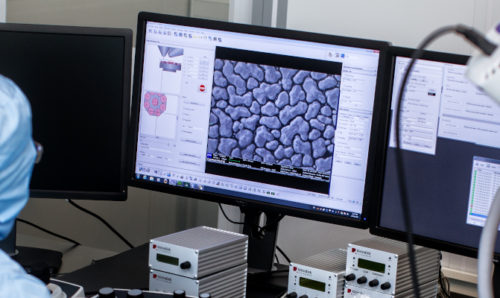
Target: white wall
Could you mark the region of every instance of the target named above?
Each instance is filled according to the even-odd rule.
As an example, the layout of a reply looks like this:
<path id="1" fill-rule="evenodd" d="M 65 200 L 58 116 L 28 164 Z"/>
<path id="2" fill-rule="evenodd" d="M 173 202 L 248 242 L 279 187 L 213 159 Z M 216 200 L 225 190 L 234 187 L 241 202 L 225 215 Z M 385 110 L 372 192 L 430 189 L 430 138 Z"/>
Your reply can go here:
<path id="1" fill-rule="evenodd" d="M 0 0 L 0 22 L 5 22 L 6 20 L 6 0 Z"/>
<path id="2" fill-rule="evenodd" d="M 252 0 L 230 0 L 229 5 L 229 15 L 228 20 L 231 22 L 250 24 L 252 21 Z"/>
<path id="3" fill-rule="evenodd" d="M 199 18 L 211 19 L 216 20 L 228 20 L 229 10 L 229 0 L 190 0 L 190 9 L 189 16 Z"/>
<path id="4" fill-rule="evenodd" d="M 308 1 L 294 0 L 288 0 L 287 28 L 310 31 L 390 41 L 395 45 L 411 47 L 416 47 L 423 38 L 432 31 L 442 26 L 460 23 L 474 27 L 483 32 L 492 26 L 494 22 L 500 20 L 500 13 L 498 1 L 492 0 L 463 0 L 459 1 L 451 0 L 422 0 L 418 1 L 410 0 L 352 0 L 348 1 L 330 0 L 312 0 Z M 458 37 L 450 36 L 440 39 L 430 49 L 470 54 L 470 47 Z"/>

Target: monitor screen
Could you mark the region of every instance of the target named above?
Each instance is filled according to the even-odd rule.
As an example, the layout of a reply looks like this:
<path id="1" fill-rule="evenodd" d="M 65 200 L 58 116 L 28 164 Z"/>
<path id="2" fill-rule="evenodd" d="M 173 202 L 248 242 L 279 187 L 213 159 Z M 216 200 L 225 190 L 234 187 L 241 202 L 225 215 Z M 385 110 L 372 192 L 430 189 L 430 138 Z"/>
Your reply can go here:
<path id="1" fill-rule="evenodd" d="M 275 208 L 286 214 L 367 228 L 366 205 L 373 182 L 372 172 L 376 164 L 377 120 L 374 113 L 385 108 L 379 86 L 387 43 L 260 27 L 146 13 L 139 15 L 133 98 L 131 180 L 133 185 L 237 205 L 256 205 L 260 208 Z"/>
<path id="2" fill-rule="evenodd" d="M 428 52 L 415 65 L 407 85 L 402 108 L 402 144 L 405 173 L 404 178 L 407 184 L 412 224 L 417 244 L 429 246 L 439 249 L 472 256 L 476 256 L 480 235 L 493 197 L 500 184 L 500 106 L 465 78 L 466 64 L 468 57 L 451 54 Z M 388 237 L 404 239 L 401 233 L 404 229 L 400 201 L 398 180 L 396 174 L 394 124 L 395 120 L 393 116 L 388 144 L 382 197 L 378 209 L 379 217 L 374 223 L 373 233 Z M 390 51 L 394 59 L 394 69 L 392 99 L 392 115 L 395 115 L 394 108 L 403 74 L 410 60 L 411 49 L 394 48 Z M 495 251 L 497 256 L 500 251 L 500 241 L 497 236 Z"/>
<path id="3" fill-rule="evenodd" d="M 34 168 L 30 186 L 31 196 L 53 198 L 126 199 L 126 141 L 130 100 L 131 62 L 131 47 L 132 31 L 127 29 L 92 28 L 34 25 L 0 24 L 0 57 L 0 74 L 12 79 L 26 95 L 31 104 L 33 125 L 33 139 L 42 144 L 44 149 L 42 160 Z"/>

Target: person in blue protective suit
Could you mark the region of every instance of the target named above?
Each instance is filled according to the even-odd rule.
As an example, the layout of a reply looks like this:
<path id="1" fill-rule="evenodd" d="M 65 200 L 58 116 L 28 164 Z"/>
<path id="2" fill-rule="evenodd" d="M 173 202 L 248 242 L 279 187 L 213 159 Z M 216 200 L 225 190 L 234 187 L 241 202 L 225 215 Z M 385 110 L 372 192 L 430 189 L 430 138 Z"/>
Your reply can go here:
<path id="1" fill-rule="evenodd" d="M 0 240 L 5 239 L 13 227 L 17 216 L 25 205 L 29 197 L 29 184 L 34 163 L 37 153 L 32 139 L 31 110 L 28 100 L 19 88 L 10 80 L 0 75 Z M 47 287 L 39 280 L 33 276 L 26 273 L 22 267 L 8 256 L 4 251 L 0 249 L 0 297 L 50 297 Z"/>

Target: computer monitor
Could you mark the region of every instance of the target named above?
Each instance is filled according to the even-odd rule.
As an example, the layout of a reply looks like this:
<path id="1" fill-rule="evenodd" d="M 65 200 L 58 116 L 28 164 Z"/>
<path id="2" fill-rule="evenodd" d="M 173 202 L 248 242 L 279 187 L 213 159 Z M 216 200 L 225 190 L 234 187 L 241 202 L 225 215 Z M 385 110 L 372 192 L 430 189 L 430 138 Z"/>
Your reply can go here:
<path id="1" fill-rule="evenodd" d="M 12 79 L 26 95 L 31 104 L 33 127 L 33 139 L 43 144 L 44 152 L 41 162 L 34 167 L 29 192 L 32 197 L 122 200 L 126 198 L 126 142 L 130 104 L 132 31 L 128 29 L 96 28 L 38 25 L 10 24 L 0 24 L 0 74 Z"/>
<path id="2" fill-rule="evenodd" d="M 283 214 L 361 228 L 368 227 L 368 203 L 371 198 L 381 157 L 379 118 L 388 107 L 382 88 L 386 42 L 373 41 L 279 29 L 140 12 L 138 22 L 131 127 L 130 185 L 235 205 L 242 207 L 249 232 L 258 223 L 257 216 L 264 211 L 268 219 L 265 229 L 271 237 L 259 251 L 250 237 L 249 262 L 252 267 L 255 259 L 265 260 L 263 266 L 269 268 L 273 259 L 277 222 Z M 258 250 L 258 258 L 251 257 Z"/>
<path id="3" fill-rule="evenodd" d="M 126 175 L 127 137 L 130 103 L 132 31 L 128 29 L 94 28 L 0 23 L 0 74 L 13 80 L 26 95 L 31 105 L 32 115 L 33 139 L 42 144 L 44 151 L 41 161 L 35 166 L 31 178 L 30 197 L 107 200 L 125 200 L 127 194 Z M 61 264 L 61 253 L 24 247 L 15 247 L 15 228 L 6 240 L 0 242 L 0 248 L 13 255 L 18 262 L 27 268 L 41 261 L 47 262 L 48 267 L 56 272 Z"/>
<path id="4" fill-rule="evenodd" d="M 402 109 L 402 145 L 405 174 L 403 178 L 406 182 L 415 243 L 454 253 L 476 257 L 481 231 L 494 195 L 500 183 L 500 106 L 465 78 L 467 56 L 434 52 L 425 52 L 415 65 L 406 88 Z M 385 175 L 382 194 L 378 203 L 370 232 L 377 235 L 401 240 L 405 240 L 405 231 L 400 202 L 398 178 L 396 172 L 394 129 L 394 108 L 403 74 L 407 67 L 413 50 L 395 47 L 390 49 L 390 55 L 393 59 L 392 118 L 385 162 Z M 500 241 L 498 236 L 495 246 L 496 258 L 500 252 Z"/>

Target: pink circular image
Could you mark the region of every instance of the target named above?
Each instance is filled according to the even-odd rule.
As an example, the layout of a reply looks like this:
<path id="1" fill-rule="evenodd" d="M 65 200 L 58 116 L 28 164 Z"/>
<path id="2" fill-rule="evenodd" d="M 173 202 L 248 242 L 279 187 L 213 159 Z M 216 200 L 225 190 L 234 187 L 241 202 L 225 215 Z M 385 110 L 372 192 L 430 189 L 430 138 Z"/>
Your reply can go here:
<path id="1" fill-rule="evenodd" d="M 145 93 L 144 100 L 144 107 L 148 112 L 151 116 L 159 116 L 166 110 L 166 106 L 167 98 L 164 94 L 156 92 L 152 92 L 150 91 Z"/>

